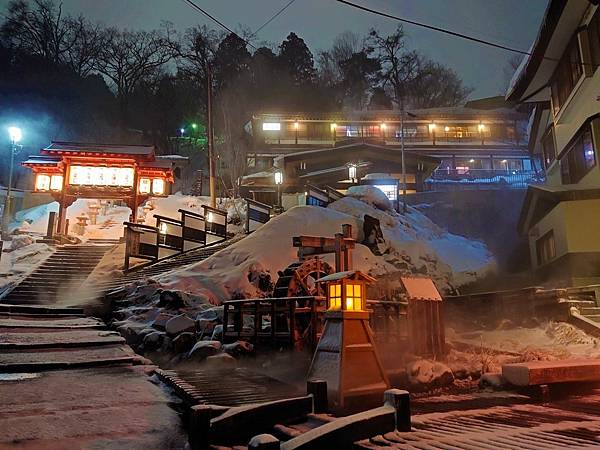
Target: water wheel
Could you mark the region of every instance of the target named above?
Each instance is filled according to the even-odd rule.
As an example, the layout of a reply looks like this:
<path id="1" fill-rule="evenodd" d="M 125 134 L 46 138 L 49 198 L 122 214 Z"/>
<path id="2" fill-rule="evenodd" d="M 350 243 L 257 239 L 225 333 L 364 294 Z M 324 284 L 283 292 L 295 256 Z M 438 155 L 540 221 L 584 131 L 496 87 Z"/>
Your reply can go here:
<path id="1" fill-rule="evenodd" d="M 292 263 L 283 271 L 279 271 L 279 277 L 275 286 L 273 296 L 278 298 L 289 297 L 316 296 L 325 296 L 324 289 L 315 282 L 317 280 L 333 272 L 333 268 L 328 264 L 319 258 L 310 258 L 303 261 Z M 297 315 L 293 318 L 295 324 L 294 331 L 294 346 L 297 350 L 309 347 L 312 326 L 310 312 L 306 311 Z M 290 323 L 283 325 L 291 318 L 282 316 L 278 323 L 282 324 L 282 328 L 288 327 Z M 319 335 L 321 328 L 320 320 L 319 323 L 313 322 L 316 327 L 316 333 Z M 296 305 L 301 308 L 306 306 L 304 301 L 299 300 Z M 278 331 L 285 331 L 282 329 L 278 329 Z"/>
<path id="2" fill-rule="evenodd" d="M 274 289 L 273 296 L 278 298 L 287 297 L 312 296 L 324 296 L 325 294 L 320 286 L 315 282 L 320 278 L 325 276 L 333 272 L 333 268 L 326 262 L 318 258 L 310 258 L 303 261 L 292 263 L 283 271 L 279 271 L 279 277 Z"/>

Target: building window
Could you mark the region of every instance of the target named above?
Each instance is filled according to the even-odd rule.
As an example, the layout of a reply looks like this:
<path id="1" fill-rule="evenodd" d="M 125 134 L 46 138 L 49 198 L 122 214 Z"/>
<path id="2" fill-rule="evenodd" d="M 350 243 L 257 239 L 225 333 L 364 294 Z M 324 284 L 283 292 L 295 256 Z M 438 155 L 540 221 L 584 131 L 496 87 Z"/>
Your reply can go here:
<path id="1" fill-rule="evenodd" d="M 556 256 L 555 240 L 554 237 L 553 230 L 552 229 L 536 241 L 536 248 L 538 265 L 543 265 L 553 260 Z"/>
<path id="2" fill-rule="evenodd" d="M 569 44 L 565 52 L 561 58 L 553 75 L 551 85 L 553 110 L 555 115 L 559 112 L 577 83 L 583 74 L 581 56 L 577 36 L 576 34 Z"/>
<path id="3" fill-rule="evenodd" d="M 561 169 L 562 184 L 574 184 L 579 182 L 596 164 L 596 159 L 594 146 L 590 126 L 588 123 L 575 139 L 573 143 L 566 152 L 560 159 Z"/>
<path id="4" fill-rule="evenodd" d="M 552 163 L 556 158 L 556 154 L 554 138 L 554 130 L 551 126 L 541 139 L 543 155 L 544 167 L 547 169 Z"/>
<path id="5" fill-rule="evenodd" d="M 594 71 L 600 64 L 600 9 L 595 13 L 588 26 L 588 33 L 590 49 L 592 58 L 593 68 Z"/>

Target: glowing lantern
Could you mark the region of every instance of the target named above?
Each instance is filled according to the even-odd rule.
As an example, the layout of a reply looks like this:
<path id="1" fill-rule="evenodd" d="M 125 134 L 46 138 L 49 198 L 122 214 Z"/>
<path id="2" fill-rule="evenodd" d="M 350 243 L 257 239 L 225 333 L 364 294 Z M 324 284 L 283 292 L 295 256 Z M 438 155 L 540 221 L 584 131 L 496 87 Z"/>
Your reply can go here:
<path id="1" fill-rule="evenodd" d="M 50 185 L 51 179 L 49 175 L 43 174 L 38 174 L 36 177 L 35 186 L 35 190 L 38 191 L 46 191 L 50 189 Z"/>
<path id="2" fill-rule="evenodd" d="M 165 183 L 164 179 L 158 178 L 152 180 L 152 193 L 156 195 L 164 195 L 165 193 Z"/>
<path id="3" fill-rule="evenodd" d="M 133 185 L 134 173 L 134 169 L 130 167 L 125 167 L 127 168 L 119 168 L 118 171 L 118 178 L 117 176 L 119 186 L 125 186 L 132 187 Z"/>
<path id="4" fill-rule="evenodd" d="M 481 122 L 478 126 L 478 131 L 481 133 L 485 131 L 485 125 L 482 123 Z"/>
<path id="5" fill-rule="evenodd" d="M 348 167 L 348 171 L 349 179 L 354 183 L 357 178 L 357 166 L 353 164 L 350 164 Z"/>
<path id="6" fill-rule="evenodd" d="M 63 186 L 63 176 L 61 175 L 52 175 L 51 177 L 50 186 L 50 190 L 57 191 L 61 191 Z"/>
<path id="7" fill-rule="evenodd" d="M 373 278 L 358 271 L 347 271 L 332 274 L 320 279 L 319 283 L 327 283 L 326 293 L 327 293 L 328 310 L 357 311 L 366 311 L 366 284 L 374 282 Z"/>
<path id="8" fill-rule="evenodd" d="M 436 125 L 434 122 L 431 122 L 429 125 L 429 130 L 432 134 L 435 131 Z"/>
<path id="9" fill-rule="evenodd" d="M 151 180 L 148 178 L 142 178 L 140 179 L 139 188 L 139 193 L 142 194 L 149 194 L 151 189 Z"/>
<path id="10" fill-rule="evenodd" d="M 167 234 L 167 223 L 165 222 L 161 222 L 159 225 L 159 233 L 162 234 Z"/>

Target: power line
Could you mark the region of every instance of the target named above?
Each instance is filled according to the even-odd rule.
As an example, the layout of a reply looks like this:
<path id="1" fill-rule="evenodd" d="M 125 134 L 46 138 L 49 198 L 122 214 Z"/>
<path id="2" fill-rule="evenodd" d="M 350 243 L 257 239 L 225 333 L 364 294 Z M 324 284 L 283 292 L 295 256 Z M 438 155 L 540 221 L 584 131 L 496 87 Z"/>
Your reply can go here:
<path id="1" fill-rule="evenodd" d="M 411 20 L 392 15 L 344 0 L 335 0 L 338 2 L 366 12 L 395 20 L 442 33 L 450 35 L 474 42 L 524 55 L 531 55 L 531 52 L 526 51 L 507 46 L 482 39 L 456 32 L 442 28 Z"/>
<path id="2" fill-rule="evenodd" d="M 257 35 L 261 30 L 269 24 L 288 8 L 292 4 L 296 1 L 294 0 L 290 0 L 286 5 L 277 12 L 268 20 L 262 25 L 258 28 L 256 29 L 252 35 L 253 37 Z"/>
<path id="3" fill-rule="evenodd" d="M 204 15 L 209 18 L 223 28 L 236 36 L 243 41 L 249 46 L 256 50 L 258 49 L 255 46 L 247 40 L 243 38 L 238 34 L 230 28 L 206 11 L 199 6 L 191 0 L 182 0 L 190 6 Z"/>

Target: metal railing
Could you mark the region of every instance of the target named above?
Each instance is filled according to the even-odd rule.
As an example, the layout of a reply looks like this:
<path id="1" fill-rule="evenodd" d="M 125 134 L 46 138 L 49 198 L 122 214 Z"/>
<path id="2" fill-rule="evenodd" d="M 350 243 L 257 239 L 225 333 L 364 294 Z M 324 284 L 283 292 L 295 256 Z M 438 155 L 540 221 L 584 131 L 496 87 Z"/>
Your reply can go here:
<path id="1" fill-rule="evenodd" d="M 526 189 L 529 184 L 534 183 L 539 183 L 544 181 L 544 173 L 531 170 L 503 170 L 471 169 L 467 170 L 461 169 L 436 169 L 428 179 L 424 183 L 424 190 L 429 191 L 469 189 Z"/>

